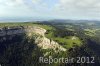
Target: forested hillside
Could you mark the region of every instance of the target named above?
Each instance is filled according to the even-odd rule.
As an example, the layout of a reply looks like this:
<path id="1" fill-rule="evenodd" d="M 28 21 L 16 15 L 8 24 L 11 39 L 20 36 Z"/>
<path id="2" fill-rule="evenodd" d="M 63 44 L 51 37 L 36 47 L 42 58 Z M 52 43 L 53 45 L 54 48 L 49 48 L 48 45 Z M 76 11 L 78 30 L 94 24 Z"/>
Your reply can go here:
<path id="1" fill-rule="evenodd" d="M 40 22 L 32 23 L 34 22 L 22 23 L 0 23 L 0 62 L 1 66 L 99 66 L 100 64 L 100 27 L 100 23 L 80 23 L 79 22 L 77 23 L 57 22 L 50 21 L 45 22 L 44 20 L 44 22 Z M 71 57 L 75 58 L 80 57 L 90 58 L 89 60 L 91 61 L 90 63 L 88 62 L 87 64 L 87 60 L 83 62 L 77 63 L 77 60 L 74 60 L 74 63 L 61 63 L 63 62 L 57 63 L 49 63 L 51 64 L 45 63 L 40 63 L 39 61 L 39 57 L 50 58 L 48 57 L 57 58 L 62 58 L 60 57 L 66 58 Z M 92 63 L 92 61 L 93 60 L 94 63 Z M 93 57 L 95 58 L 92 58 Z"/>

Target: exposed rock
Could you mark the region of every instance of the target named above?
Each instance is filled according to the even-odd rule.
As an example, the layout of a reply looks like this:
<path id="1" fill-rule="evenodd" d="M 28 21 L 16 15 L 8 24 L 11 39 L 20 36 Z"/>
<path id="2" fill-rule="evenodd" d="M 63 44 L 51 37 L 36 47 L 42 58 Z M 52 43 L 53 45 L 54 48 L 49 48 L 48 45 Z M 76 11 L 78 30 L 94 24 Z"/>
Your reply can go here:
<path id="1" fill-rule="evenodd" d="M 31 32 L 36 33 L 34 34 L 38 34 L 44 36 L 44 35 L 46 31 L 45 29 L 35 26 L 31 27 L 30 25 L 26 30 L 25 28 L 25 31 L 30 33 Z"/>
<path id="2" fill-rule="evenodd" d="M 41 33 L 42 29 L 41 29 L 39 33 L 39 31 L 37 32 L 41 35 L 39 36 L 35 39 L 35 43 L 40 47 L 43 49 L 52 49 L 56 51 L 66 51 L 66 49 L 61 46 L 56 42 L 45 37 L 45 35 L 44 35 L 46 31 L 45 31 Z M 36 33 L 35 30 L 34 32 Z M 45 30 L 45 29 L 44 28 L 44 30 Z M 43 33 L 44 33 L 44 34 L 43 35 Z"/>
<path id="3" fill-rule="evenodd" d="M 75 35 L 73 38 L 72 36 L 72 40 L 76 40 L 76 39 Z"/>

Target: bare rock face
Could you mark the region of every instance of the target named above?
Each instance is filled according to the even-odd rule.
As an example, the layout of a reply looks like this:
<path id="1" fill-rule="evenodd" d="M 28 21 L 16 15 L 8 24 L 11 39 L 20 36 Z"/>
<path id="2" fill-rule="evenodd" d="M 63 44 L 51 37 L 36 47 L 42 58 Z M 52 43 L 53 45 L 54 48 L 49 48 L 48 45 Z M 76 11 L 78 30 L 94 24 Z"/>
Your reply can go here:
<path id="1" fill-rule="evenodd" d="M 35 44 L 36 42 L 37 46 L 41 47 L 43 49 L 52 49 L 56 51 L 66 51 L 66 49 L 61 46 L 56 42 L 45 37 L 45 34 L 46 30 L 42 28 L 38 27 L 35 27 L 34 29 L 34 33 L 39 34 L 37 38 L 35 40 Z"/>
<path id="2" fill-rule="evenodd" d="M 21 34 L 26 33 L 33 33 L 38 34 L 44 36 L 44 35 L 46 31 L 45 29 L 35 26 L 28 26 L 24 27 L 18 26 L 20 27 L 6 27 L 6 29 L 0 28 L 0 36 L 13 35 Z"/>
<path id="3" fill-rule="evenodd" d="M 66 49 L 61 46 L 56 42 L 47 38 L 44 36 L 45 37 L 40 37 L 36 38 L 35 43 L 40 47 L 43 49 L 52 49 L 56 51 L 59 51 L 57 50 L 62 51 L 66 51 Z"/>
<path id="4" fill-rule="evenodd" d="M 31 33 L 32 32 L 36 34 L 38 34 L 42 36 L 44 36 L 44 35 L 46 31 L 45 29 L 35 26 L 31 27 L 30 25 L 25 31 Z"/>

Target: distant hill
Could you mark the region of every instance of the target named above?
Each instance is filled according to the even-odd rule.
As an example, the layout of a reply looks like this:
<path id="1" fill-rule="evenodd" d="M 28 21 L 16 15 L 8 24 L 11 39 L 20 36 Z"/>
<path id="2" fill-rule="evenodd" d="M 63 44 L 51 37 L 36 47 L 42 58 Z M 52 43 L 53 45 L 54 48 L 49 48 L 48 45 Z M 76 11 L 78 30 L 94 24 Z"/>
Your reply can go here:
<path id="1" fill-rule="evenodd" d="M 77 20 L 65 19 L 56 19 L 48 21 L 51 22 L 56 22 L 60 23 L 58 22 L 70 23 L 81 23 L 94 22 L 100 22 L 100 21 L 96 20 Z"/>

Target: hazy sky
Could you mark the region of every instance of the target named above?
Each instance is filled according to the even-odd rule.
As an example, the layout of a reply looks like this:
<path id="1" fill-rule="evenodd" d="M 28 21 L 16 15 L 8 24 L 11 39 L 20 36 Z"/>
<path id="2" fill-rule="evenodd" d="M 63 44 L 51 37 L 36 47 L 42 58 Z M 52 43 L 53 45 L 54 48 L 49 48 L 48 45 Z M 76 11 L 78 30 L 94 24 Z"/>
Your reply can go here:
<path id="1" fill-rule="evenodd" d="M 100 17 L 100 0 L 0 0 L 0 17 L 6 18 L 9 17 L 38 17 L 42 18 L 40 17 L 45 18 L 56 18 L 71 19 L 99 19 Z"/>

